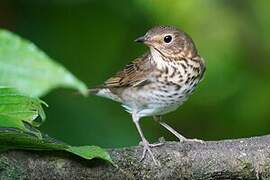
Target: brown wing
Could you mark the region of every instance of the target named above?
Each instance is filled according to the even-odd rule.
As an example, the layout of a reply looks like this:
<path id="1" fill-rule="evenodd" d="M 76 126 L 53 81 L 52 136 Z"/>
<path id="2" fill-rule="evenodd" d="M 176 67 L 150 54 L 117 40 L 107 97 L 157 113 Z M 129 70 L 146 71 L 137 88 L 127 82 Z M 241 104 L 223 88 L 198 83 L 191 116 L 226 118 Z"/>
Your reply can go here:
<path id="1" fill-rule="evenodd" d="M 147 53 L 142 56 L 143 57 L 137 58 L 134 61 L 127 65 L 125 67 L 123 70 L 118 72 L 117 74 L 110 78 L 104 83 L 104 87 L 110 88 L 125 87 L 129 86 L 133 86 L 133 87 L 142 85 L 148 82 L 149 82 L 148 74 L 152 71 L 151 70 L 152 67 L 150 63 L 150 57 L 149 53 Z"/>

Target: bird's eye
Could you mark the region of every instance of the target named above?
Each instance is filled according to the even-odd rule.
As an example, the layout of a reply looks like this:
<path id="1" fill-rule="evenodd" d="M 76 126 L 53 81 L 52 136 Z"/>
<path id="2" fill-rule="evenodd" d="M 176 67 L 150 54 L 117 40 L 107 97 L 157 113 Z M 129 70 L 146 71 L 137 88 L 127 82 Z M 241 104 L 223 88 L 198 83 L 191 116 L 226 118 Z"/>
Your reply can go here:
<path id="1" fill-rule="evenodd" d="M 166 43 L 170 43 L 172 40 L 172 36 L 170 35 L 168 35 L 164 37 L 164 42 Z"/>

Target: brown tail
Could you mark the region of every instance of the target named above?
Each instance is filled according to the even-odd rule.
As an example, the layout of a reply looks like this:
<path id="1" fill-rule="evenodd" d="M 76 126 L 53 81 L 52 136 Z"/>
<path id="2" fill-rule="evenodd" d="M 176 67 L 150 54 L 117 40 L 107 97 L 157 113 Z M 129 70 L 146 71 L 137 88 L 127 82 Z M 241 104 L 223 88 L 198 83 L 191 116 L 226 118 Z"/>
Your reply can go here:
<path id="1" fill-rule="evenodd" d="M 93 95 L 97 94 L 100 89 L 101 88 L 92 88 L 88 89 L 87 95 L 90 95 L 88 94 Z M 75 92 L 72 94 L 77 95 L 81 95 L 81 93 L 79 92 Z"/>
<path id="2" fill-rule="evenodd" d="M 91 94 L 97 94 L 99 92 L 100 88 L 91 88 L 87 90 L 89 91 L 88 92 Z"/>

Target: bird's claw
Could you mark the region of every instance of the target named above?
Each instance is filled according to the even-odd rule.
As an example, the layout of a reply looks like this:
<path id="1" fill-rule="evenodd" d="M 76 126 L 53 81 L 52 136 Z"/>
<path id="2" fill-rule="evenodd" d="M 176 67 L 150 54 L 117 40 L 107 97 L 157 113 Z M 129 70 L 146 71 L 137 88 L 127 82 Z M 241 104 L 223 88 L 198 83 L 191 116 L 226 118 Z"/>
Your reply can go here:
<path id="1" fill-rule="evenodd" d="M 142 140 L 144 141 L 140 142 L 140 145 L 143 145 L 143 153 L 141 159 L 140 157 L 140 161 L 144 160 L 145 157 L 147 152 L 148 152 L 152 159 L 155 164 L 156 165 L 160 165 L 160 164 L 155 158 L 151 149 L 152 148 L 160 146 L 164 144 L 165 143 L 159 143 L 151 144 L 146 140 Z"/>

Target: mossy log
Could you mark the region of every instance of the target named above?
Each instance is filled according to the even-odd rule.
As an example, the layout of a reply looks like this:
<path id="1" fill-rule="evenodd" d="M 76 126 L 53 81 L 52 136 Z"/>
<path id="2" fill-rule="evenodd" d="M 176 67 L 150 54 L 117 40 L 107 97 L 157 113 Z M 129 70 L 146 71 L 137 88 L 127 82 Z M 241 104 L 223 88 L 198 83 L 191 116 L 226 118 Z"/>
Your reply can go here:
<path id="1" fill-rule="evenodd" d="M 96 159 L 88 161 L 64 152 L 48 151 L 29 151 L 13 150 L 0 153 L 0 179 L 6 180 L 11 179 L 65 179 L 147 179 L 212 179 L 270 179 L 270 136 L 256 137 L 243 139 L 214 141 L 208 141 L 203 144 L 194 142 L 165 142 L 164 145 L 153 149 L 155 155 L 160 163 L 160 166 L 156 166 L 148 155 L 143 162 L 139 161 L 142 151 L 142 146 L 108 150 L 117 167 L 110 164 L 104 161 Z"/>

